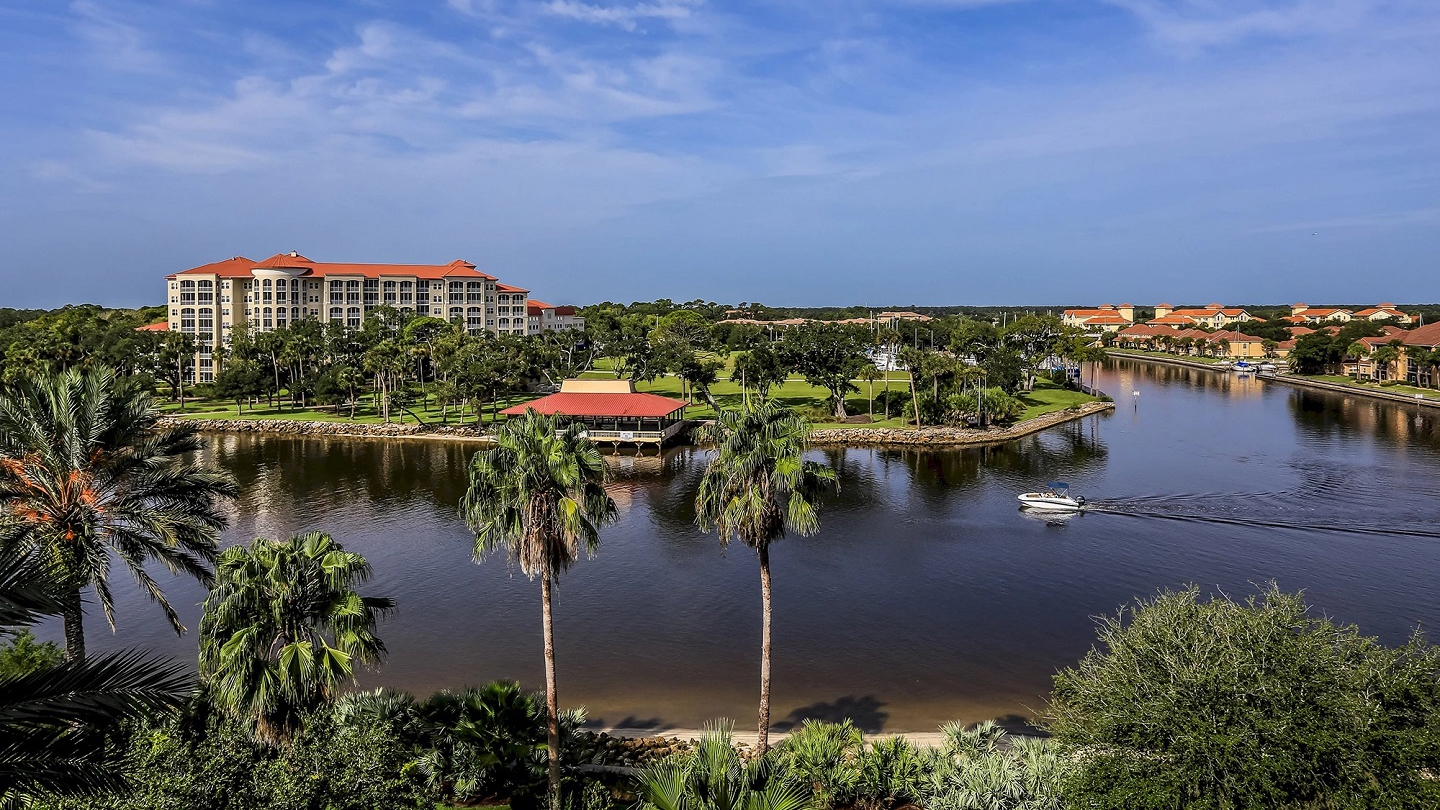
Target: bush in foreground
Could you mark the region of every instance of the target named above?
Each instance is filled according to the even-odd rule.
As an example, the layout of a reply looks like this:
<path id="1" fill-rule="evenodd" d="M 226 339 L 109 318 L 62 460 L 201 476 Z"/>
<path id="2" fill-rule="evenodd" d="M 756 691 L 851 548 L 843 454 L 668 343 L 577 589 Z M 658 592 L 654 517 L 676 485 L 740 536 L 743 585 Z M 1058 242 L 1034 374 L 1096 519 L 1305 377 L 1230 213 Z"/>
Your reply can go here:
<path id="1" fill-rule="evenodd" d="M 1058 741 L 1072 750 L 1081 765 L 1063 787 L 1069 806 L 1089 808 L 1228 810 L 1232 808 L 1420 808 L 1440 805 L 1440 652 L 1417 637 L 1401 648 L 1387 648 L 1353 628 L 1310 615 L 1301 597 L 1272 589 L 1240 603 L 1223 597 L 1203 601 L 1197 589 L 1163 594 L 1101 623 L 1099 644 L 1075 667 L 1058 673 L 1048 723 Z"/>

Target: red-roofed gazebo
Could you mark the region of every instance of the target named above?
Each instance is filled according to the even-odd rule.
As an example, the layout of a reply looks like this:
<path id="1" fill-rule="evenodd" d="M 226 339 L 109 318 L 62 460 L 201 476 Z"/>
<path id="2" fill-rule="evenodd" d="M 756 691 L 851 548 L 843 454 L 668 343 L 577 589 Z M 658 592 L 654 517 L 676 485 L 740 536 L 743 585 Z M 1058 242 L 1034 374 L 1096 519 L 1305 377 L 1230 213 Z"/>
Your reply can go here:
<path id="1" fill-rule="evenodd" d="M 505 409 L 499 412 L 508 416 L 523 415 L 529 408 L 546 415 L 560 414 L 568 421 L 583 423 L 591 440 L 601 442 L 649 444 L 662 444 L 680 431 L 684 424 L 686 401 L 649 393 L 635 392 L 632 380 L 564 380 L 560 392 Z"/>

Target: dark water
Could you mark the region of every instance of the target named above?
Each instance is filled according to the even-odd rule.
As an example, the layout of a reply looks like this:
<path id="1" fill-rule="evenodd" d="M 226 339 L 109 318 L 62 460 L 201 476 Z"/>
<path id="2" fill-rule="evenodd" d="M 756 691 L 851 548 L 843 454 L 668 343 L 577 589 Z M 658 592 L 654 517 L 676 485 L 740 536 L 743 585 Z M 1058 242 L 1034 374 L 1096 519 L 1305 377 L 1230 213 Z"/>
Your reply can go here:
<path id="1" fill-rule="evenodd" d="M 1303 589 L 1318 610 L 1396 643 L 1418 625 L 1440 625 L 1440 533 L 1434 495 L 1440 487 L 1440 417 L 1411 407 L 1300 390 L 1216 373 L 1117 361 L 1098 377 L 1119 409 L 1000 447 L 943 453 L 858 449 L 816 453 L 839 470 L 843 492 L 825 509 L 818 537 L 783 539 L 775 549 L 775 715 L 845 715 L 874 730 L 932 730 L 943 720 L 1026 715 L 1042 706 L 1053 672 L 1081 656 L 1093 642 L 1093 618 L 1138 597 L 1191 582 L 1237 595 L 1270 578 L 1286 589 Z M 392 658 L 361 682 L 424 691 L 503 677 L 542 686 L 539 589 L 500 559 L 471 563 L 467 531 L 454 514 L 471 446 L 434 442 L 258 438 L 217 436 L 211 455 L 238 478 L 245 495 L 234 511 L 230 541 L 315 529 L 329 532 L 374 563 L 373 593 L 395 596 L 401 609 L 382 627 Z M 694 530 L 691 500 L 705 454 L 683 449 L 659 458 L 614 458 L 621 522 L 605 532 L 599 557 L 578 564 L 558 590 L 557 635 L 563 701 L 606 723 L 693 725 L 712 717 L 752 718 L 758 678 L 759 586 L 754 554 L 739 546 L 722 555 L 715 539 Z M 195 654 L 194 634 L 177 639 L 136 591 L 117 581 L 122 600 L 116 637 L 91 618 L 92 644 L 103 647 L 138 645 L 189 658 Z M 1053 478 L 1100 502 L 1095 512 L 1051 523 L 1020 514 L 1014 495 Z M 194 584 L 170 579 L 165 588 L 194 628 L 203 594 Z"/>

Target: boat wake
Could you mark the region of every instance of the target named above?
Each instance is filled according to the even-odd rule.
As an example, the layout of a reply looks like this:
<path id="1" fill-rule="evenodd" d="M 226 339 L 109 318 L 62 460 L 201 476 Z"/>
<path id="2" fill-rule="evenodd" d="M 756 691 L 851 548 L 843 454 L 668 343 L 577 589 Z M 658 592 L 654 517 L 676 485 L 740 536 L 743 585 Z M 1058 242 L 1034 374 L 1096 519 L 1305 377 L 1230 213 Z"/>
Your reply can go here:
<path id="1" fill-rule="evenodd" d="M 1332 521 L 1316 522 L 1289 520 L 1279 517 L 1251 516 L 1239 513 L 1228 513 L 1220 511 L 1198 513 L 1151 509 L 1128 508 L 1125 504 L 1101 501 L 1089 503 L 1087 513 L 1121 517 L 1157 519 L 1188 523 L 1203 523 L 1309 532 L 1431 538 L 1440 539 L 1440 529 L 1414 525 L 1390 525 L 1362 524 Z"/>

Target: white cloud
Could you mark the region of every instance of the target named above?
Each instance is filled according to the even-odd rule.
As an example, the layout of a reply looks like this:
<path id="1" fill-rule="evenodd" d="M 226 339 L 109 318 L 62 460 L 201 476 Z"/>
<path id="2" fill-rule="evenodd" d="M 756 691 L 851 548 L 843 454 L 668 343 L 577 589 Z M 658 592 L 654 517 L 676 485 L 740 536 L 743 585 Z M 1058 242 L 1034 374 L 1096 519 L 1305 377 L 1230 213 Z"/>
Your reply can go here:
<path id="1" fill-rule="evenodd" d="M 614 25 L 628 31 L 636 30 L 640 21 L 647 19 L 674 21 L 688 19 L 700 0 L 666 0 L 654 3 L 640 3 L 628 6 L 591 4 L 577 0 L 551 0 L 543 7 L 551 15 L 604 25 Z"/>
<path id="2" fill-rule="evenodd" d="M 95 0 L 76 0 L 68 7 L 76 19 L 73 25 L 75 31 L 89 43 L 92 53 L 105 61 L 109 68 L 135 72 L 155 72 L 162 68 L 164 62 L 160 54 L 148 45 L 140 28 L 125 21 L 111 8 Z"/>
<path id="3" fill-rule="evenodd" d="M 1189 48 L 1200 48 L 1227 44 L 1254 37 L 1287 37 L 1338 33 L 1357 26 L 1372 12 L 1380 8 L 1382 0 L 1283 0 L 1279 3 L 1242 0 L 1104 0 L 1136 15 L 1157 40 Z"/>

